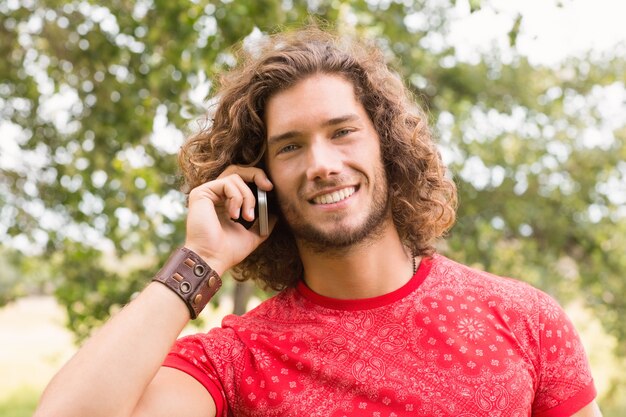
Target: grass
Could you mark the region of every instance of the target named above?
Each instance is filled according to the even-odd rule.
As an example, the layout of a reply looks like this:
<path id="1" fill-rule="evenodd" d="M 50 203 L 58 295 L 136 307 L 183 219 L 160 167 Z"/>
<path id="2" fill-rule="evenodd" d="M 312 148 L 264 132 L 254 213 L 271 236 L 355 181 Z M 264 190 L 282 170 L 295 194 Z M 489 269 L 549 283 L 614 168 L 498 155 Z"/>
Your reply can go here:
<path id="1" fill-rule="evenodd" d="M 22 387 L 21 389 L 14 391 L 12 395 L 1 400 L 0 401 L 0 415 L 4 417 L 28 417 L 32 416 L 37 405 L 40 393 L 37 389 L 30 387 Z"/>

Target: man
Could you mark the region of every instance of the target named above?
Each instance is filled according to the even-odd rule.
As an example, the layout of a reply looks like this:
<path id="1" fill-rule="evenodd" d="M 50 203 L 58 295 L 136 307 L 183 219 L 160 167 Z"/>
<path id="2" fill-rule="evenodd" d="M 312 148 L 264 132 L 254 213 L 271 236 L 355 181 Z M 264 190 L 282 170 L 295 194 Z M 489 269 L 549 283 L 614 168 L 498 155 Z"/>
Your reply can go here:
<path id="1" fill-rule="evenodd" d="M 447 178 L 423 117 L 396 76 L 386 67 L 379 51 L 313 29 L 275 37 L 224 81 L 212 123 L 186 143 L 180 157 L 190 191 L 185 248 L 174 255 L 140 295 L 96 333 L 53 380 L 43 396 L 37 416 L 214 416 L 598 416 L 594 386 L 584 351 L 572 325 L 554 300 L 525 284 L 475 271 L 434 253 L 433 242 L 454 223 L 456 196 L 454 185 Z M 174 341 L 190 317 L 195 317 L 219 286 L 219 275 L 231 268 L 240 279 L 253 277 L 280 293 L 242 317 L 228 316 L 220 329 Z M 248 182 L 274 195 L 278 206 L 270 221 L 270 237 L 260 236 L 258 222 L 249 230 L 232 219 L 254 220 L 255 199 Z"/>

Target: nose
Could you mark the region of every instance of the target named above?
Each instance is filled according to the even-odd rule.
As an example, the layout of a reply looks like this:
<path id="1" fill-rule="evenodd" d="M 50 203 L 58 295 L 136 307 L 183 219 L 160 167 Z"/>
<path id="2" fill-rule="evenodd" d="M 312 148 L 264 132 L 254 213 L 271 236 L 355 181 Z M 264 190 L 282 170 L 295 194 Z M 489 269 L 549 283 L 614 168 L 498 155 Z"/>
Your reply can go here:
<path id="1" fill-rule="evenodd" d="M 324 179 L 340 173 L 343 159 L 340 150 L 329 141 L 322 139 L 318 139 L 311 142 L 307 150 L 307 164 L 306 171 L 307 179 L 313 181 L 313 180 Z"/>

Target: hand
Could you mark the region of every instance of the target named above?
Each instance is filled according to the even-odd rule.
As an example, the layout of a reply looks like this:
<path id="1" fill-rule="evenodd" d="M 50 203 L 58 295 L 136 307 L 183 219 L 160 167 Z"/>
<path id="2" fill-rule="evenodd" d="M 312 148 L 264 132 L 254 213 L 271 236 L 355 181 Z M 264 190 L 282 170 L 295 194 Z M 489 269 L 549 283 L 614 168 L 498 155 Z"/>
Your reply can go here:
<path id="1" fill-rule="evenodd" d="M 233 221 L 241 216 L 246 220 L 253 221 L 256 199 L 246 182 L 254 182 L 260 190 L 269 191 L 274 187 L 261 169 L 253 167 L 243 167 L 231 165 L 216 179 L 203 184 L 193 189 L 189 196 L 189 210 L 186 229 L 187 233 L 185 246 L 200 255 L 214 270 L 220 274 L 240 262 L 267 238 L 259 235 L 258 223 L 248 230 L 242 225 Z M 276 222 L 275 216 L 269 216 L 269 228 L 270 234 Z"/>

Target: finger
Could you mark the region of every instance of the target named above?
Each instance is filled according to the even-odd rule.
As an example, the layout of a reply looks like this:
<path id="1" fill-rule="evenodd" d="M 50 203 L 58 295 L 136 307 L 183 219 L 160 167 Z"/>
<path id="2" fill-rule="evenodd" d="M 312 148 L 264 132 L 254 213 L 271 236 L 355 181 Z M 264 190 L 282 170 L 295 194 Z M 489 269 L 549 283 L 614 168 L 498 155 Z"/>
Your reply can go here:
<path id="1" fill-rule="evenodd" d="M 255 203 L 253 193 L 243 180 L 237 175 L 230 175 L 216 180 L 208 182 L 197 187 L 190 192 L 190 203 L 193 201 L 200 201 L 206 198 L 211 200 L 217 207 L 221 206 L 226 213 L 233 219 L 239 219 L 243 205 L 247 211 L 251 205 L 253 212 Z"/>
<path id="2" fill-rule="evenodd" d="M 253 182 L 261 189 L 265 191 L 270 191 L 273 187 L 273 185 L 269 179 L 267 175 L 261 168 L 255 167 L 250 167 L 235 165 L 229 165 L 222 173 L 218 178 L 226 177 L 230 175 L 236 174 L 242 178 L 244 182 Z"/>
<path id="3" fill-rule="evenodd" d="M 254 173 L 252 180 L 257 186 L 260 189 L 266 191 L 270 191 L 273 189 L 273 185 L 271 181 L 269 179 L 267 175 L 263 170 L 259 170 L 259 171 Z"/>
<path id="4" fill-rule="evenodd" d="M 235 165 L 230 165 L 217 177 L 220 178 L 227 177 L 233 175 L 237 175 L 241 177 L 244 181 L 249 182 L 253 181 L 254 176 L 258 174 L 263 172 L 260 168 L 254 167 Z"/>
<path id="5" fill-rule="evenodd" d="M 240 206 L 241 210 L 241 214 L 243 218 L 249 221 L 253 221 L 255 217 L 254 212 L 254 208 L 256 204 L 256 196 L 251 189 L 247 183 L 237 174 L 233 174 L 228 177 L 227 176 L 228 180 L 232 181 L 238 189 L 241 194 L 242 200 Z"/>
<path id="6" fill-rule="evenodd" d="M 223 191 L 225 199 L 225 204 L 226 210 L 230 218 L 234 219 L 238 219 L 240 217 L 241 207 L 243 203 L 244 198 L 242 192 L 235 180 L 225 181 L 223 187 Z"/>

